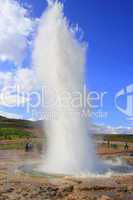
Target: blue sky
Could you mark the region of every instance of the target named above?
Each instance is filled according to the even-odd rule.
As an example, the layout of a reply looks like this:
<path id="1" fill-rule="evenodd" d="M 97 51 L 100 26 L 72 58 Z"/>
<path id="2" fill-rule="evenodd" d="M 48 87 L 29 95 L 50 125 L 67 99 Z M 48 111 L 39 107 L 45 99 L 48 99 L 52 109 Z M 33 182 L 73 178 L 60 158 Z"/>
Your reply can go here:
<path id="1" fill-rule="evenodd" d="M 118 91 L 133 83 L 133 59 L 132 55 L 133 49 L 133 0 L 126 1 L 122 0 L 100 0 L 102 1 L 96 0 L 63 0 L 64 6 L 64 12 L 67 17 L 71 23 L 76 24 L 78 23 L 84 32 L 84 40 L 88 43 L 88 47 L 86 69 L 86 82 L 88 87 L 91 91 L 104 92 L 108 92 L 104 99 L 104 107 L 94 110 L 95 112 L 100 111 L 109 113 L 107 117 L 99 119 L 93 116 L 94 123 L 109 125 L 114 126 L 133 126 L 132 120 L 128 120 L 131 116 L 126 115 L 118 110 L 114 104 L 114 98 Z M 47 4 L 45 0 L 18 0 L 18 2 L 25 6 L 30 5 L 30 17 L 34 18 L 39 18 L 42 14 L 45 9 Z M 18 63 L 14 64 L 8 61 L 0 62 L 0 71 L 11 71 L 17 69 Z M 24 109 L 10 109 L 10 111 L 18 114 L 23 112 L 23 115 L 27 118 L 31 116 L 27 116 Z M 27 54 L 28 56 L 25 55 L 23 66 L 30 66 L 29 52 Z M 126 95 L 119 102 L 121 106 L 126 108 Z M 4 112 L 7 111 L 5 107 L 0 107 Z M 31 46 L 25 51 L 27 52 L 31 51 Z"/>

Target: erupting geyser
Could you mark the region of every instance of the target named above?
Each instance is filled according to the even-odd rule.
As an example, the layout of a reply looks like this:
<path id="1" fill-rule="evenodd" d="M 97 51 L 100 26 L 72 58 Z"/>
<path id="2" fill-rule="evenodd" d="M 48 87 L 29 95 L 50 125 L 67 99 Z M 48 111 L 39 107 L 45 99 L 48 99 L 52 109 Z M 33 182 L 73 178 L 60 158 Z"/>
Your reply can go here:
<path id="1" fill-rule="evenodd" d="M 64 105 L 59 101 L 55 103 L 57 98 L 61 100 L 63 95 L 68 98 L 62 102 L 70 100 L 70 96 L 69 95 L 75 92 L 82 94 L 84 83 L 84 69 L 86 57 L 86 45 L 78 40 L 76 38 L 76 29 L 74 30 L 69 24 L 63 13 L 63 5 L 57 1 L 53 3 L 50 2 L 46 11 L 43 15 L 41 19 L 39 28 L 35 43 L 34 53 L 33 55 L 34 63 L 39 78 L 44 87 L 46 86 L 48 92 L 47 97 L 50 106 L 45 106 L 45 112 L 56 112 L 55 119 L 50 119 L 45 121 L 45 132 L 47 136 L 47 150 L 43 157 L 42 165 L 40 166 L 40 170 L 45 172 L 52 173 L 74 174 L 78 174 L 86 172 L 94 172 L 99 171 L 100 166 L 99 164 L 99 160 L 96 155 L 94 147 L 91 138 L 88 134 L 88 118 L 81 116 L 82 110 L 82 106 L 74 105 L 74 102 L 70 101 Z"/>

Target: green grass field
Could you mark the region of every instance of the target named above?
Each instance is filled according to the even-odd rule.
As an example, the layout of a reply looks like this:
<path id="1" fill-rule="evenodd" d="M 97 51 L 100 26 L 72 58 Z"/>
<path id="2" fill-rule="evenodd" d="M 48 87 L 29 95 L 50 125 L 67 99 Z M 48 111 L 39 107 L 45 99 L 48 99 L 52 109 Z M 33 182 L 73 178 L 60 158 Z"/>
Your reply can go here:
<path id="1" fill-rule="evenodd" d="M 0 140 L 12 140 L 20 138 L 32 137 L 32 134 L 30 132 L 23 130 L 15 128 L 0 128 Z"/>

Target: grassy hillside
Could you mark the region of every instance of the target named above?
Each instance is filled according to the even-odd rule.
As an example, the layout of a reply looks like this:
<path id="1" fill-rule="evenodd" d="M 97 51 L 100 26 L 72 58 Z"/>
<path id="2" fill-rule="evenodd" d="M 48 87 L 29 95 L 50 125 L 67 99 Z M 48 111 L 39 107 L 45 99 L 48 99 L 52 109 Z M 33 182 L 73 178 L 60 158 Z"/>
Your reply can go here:
<path id="1" fill-rule="evenodd" d="M 40 127 L 42 122 L 41 121 L 35 122 L 30 121 L 26 120 L 12 119 L 10 119 L 0 116 L 0 128 L 3 127 L 9 127 L 24 128 L 29 128 Z"/>
<path id="2" fill-rule="evenodd" d="M 12 127 L 8 128 L 0 128 L 0 139 L 5 139 L 10 140 L 19 138 L 32 137 L 32 136 L 31 132 L 30 132 L 23 130 L 15 128 L 10 128 Z"/>
<path id="3" fill-rule="evenodd" d="M 30 121 L 26 120 L 10 119 L 9 119 L 5 117 L 0 116 L 0 139 L 13 139 L 17 138 L 34 137 L 39 137 L 43 134 L 42 131 L 43 131 L 42 127 L 42 123 L 41 121 L 35 122 Z"/>

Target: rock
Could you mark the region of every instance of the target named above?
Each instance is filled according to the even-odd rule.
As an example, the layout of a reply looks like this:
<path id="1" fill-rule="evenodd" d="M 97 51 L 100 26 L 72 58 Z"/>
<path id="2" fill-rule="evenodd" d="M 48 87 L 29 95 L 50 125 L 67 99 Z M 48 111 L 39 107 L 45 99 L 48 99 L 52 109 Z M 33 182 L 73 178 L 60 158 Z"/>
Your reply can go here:
<path id="1" fill-rule="evenodd" d="M 104 195 L 103 195 L 97 200 L 113 200 L 111 197 Z"/>
<path id="2" fill-rule="evenodd" d="M 7 194 L 4 194 L 0 195 L 0 200 L 8 200 L 9 199 Z"/>
<path id="3" fill-rule="evenodd" d="M 73 185 L 66 185 L 68 186 L 64 186 L 60 187 L 56 194 L 56 197 L 59 198 L 65 198 L 65 196 L 66 196 L 70 193 L 72 193 L 74 189 Z"/>
<path id="4" fill-rule="evenodd" d="M 128 186 L 129 193 L 130 192 L 132 192 L 133 190 L 133 186 Z"/>
<path id="5" fill-rule="evenodd" d="M 70 194 L 69 196 L 68 194 L 67 200 L 76 200 L 76 197 L 75 197 Z"/>
<path id="6" fill-rule="evenodd" d="M 14 191 L 14 187 L 13 189 L 12 187 L 5 190 L 6 193 L 10 193 Z"/>
<path id="7" fill-rule="evenodd" d="M 29 195 L 26 191 L 22 191 L 21 193 L 23 197 L 25 197 Z"/>
<path id="8" fill-rule="evenodd" d="M 71 193 L 72 192 L 74 188 L 73 185 L 69 185 L 69 186 L 64 187 L 62 191 L 65 192 Z"/>

